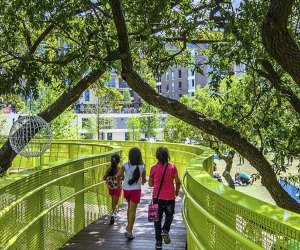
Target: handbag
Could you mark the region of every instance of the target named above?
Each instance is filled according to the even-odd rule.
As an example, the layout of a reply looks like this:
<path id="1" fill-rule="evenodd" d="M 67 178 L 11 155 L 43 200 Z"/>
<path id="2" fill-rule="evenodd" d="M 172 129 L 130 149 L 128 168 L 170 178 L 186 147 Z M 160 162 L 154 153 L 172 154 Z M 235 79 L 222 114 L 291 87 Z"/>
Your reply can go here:
<path id="1" fill-rule="evenodd" d="M 157 203 L 153 203 L 153 200 L 155 199 L 152 199 L 150 204 L 148 206 L 148 221 L 151 222 L 159 221 L 159 204 Z M 168 166 L 168 162 L 167 164 L 164 171 L 163 175 L 158 192 L 156 200 L 158 201 L 159 196 L 163 181 L 165 176 L 166 170 Z"/>

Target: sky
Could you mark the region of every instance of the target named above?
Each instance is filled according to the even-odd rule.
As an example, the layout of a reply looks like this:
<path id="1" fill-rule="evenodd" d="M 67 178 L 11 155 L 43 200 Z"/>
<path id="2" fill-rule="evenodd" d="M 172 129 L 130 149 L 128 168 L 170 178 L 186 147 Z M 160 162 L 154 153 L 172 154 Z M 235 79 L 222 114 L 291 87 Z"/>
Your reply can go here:
<path id="1" fill-rule="evenodd" d="M 239 5 L 242 0 L 232 0 L 233 5 L 235 8 L 239 6 Z"/>

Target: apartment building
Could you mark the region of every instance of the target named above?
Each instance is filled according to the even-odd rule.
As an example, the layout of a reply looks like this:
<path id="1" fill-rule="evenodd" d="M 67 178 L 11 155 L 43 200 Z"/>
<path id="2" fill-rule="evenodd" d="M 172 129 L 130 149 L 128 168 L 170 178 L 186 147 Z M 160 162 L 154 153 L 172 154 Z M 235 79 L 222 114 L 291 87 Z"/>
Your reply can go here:
<path id="1" fill-rule="evenodd" d="M 192 66 L 190 69 L 179 66 L 175 67 L 171 67 L 161 76 L 156 79 L 156 86 L 159 93 L 164 96 L 169 98 L 178 100 L 178 99 L 187 94 L 192 97 L 195 93 L 196 87 L 199 86 L 203 87 L 205 85 L 209 82 L 209 67 L 202 63 L 206 60 L 205 56 L 201 55 L 201 50 L 205 48 L 205 46 L 200 47 L 196 47 L 192 45 L 188 45 L 194 58 L 194 65 L 201 66 L 201 73 L 194 70 Z"/>
<path id="2" fill-rule="evenodd" d="M 157 78 L 156 85 L 158 93 L 166 97 L 178 100 L 182 96 L 187 94 L 192 97 L 195 93 L 196 87 L 199 86 L 203 87 L 205 85 L 210 81 L 209 76 L 210 66 L 201 66 L 201 73 L 192 69 L 196 67 L 191 67 L 190 69 L 180 66 L 175 67 L 171 67 L 162 75 Z M 106 86 L 112 87 L 118 89 L 122 94 L 126 90 L 130 90 L 131 102 L 130 108 L 125 107 L 120 111 L 109 114 L 102 114 L 105 116 L 113 117 L 115 120 L 116 126 L 113 128 L 102 130 L 99 137 L 106 140 L 124 140 L 128 137 L 127 134 L 126 121 L 129 117 L 129 113 L 139 115 L 139 109 L 141 106 L 141 100 L 140 96 L 130 89 L 126 81 L 123 80 L 115 71 L 111 71 L 111 77 Z M 91 106 L 97 103 L 97 99 L 94 90 L 91 89 L 84 92 L 81 98 L 77 102 L 77 106 L 82 107 L 78 115 L 81 124 L 83 119 L 87 119 L 88 116 L 92 117 L 94 112 L 96 111 L 85 109 L 85 107 Z M 192 45 L 188 45 L 195 60 L 195 65 L 205 65 L 204 63 L 206 59 L 205 56 L 201 55 L 201 50 L 205 48 L 205 45 L 198 47 Z M 159 132 L 158 139 L 162 139 L 163 133 L 163 128 L 159 128 Z M 83 129 L 82 129 L 81 134 L 89 133 Z M 86 137 L 90 137 L 93 135 L 89 135 Z M 142 135 L 143 139 L 146 135 Z"/>

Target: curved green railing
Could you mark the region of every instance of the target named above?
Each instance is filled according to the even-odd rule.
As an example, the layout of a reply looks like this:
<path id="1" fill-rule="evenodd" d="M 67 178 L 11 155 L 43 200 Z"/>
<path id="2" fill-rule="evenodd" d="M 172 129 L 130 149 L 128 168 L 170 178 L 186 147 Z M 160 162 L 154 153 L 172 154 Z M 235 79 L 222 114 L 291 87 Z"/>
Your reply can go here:
<path id="1" fill-rule="evenodd" d="M 182 206 L 182 214 L 187 229 L 188 241 L 188 249 L 294 249 L 300 249 L 300 215 L 294 213 L 264 202 L 241 193 L 221 184 L 212 178 L 203 167 L 206 160 L 209 156 L 206 151 L 202 155 L 191 160 L 186 173 L 183 179 L 183 188 L 185 195 Z"/>
<path id="2" fill-rule="evenodd" d="M 0 243 L 1 249 L 56 249 L 87 225 L 108 213 L 110 209 L 110 200 L 107 194 L 106 185 L 102 180 L 105 172 L 110 163 L 110 156 L 115 152 L 122 154 L 121 148 L 95 143 L 88 143 L 82 142 L 78 143 L 54 142 L 48 152 L 43 155 L 39 160 L 41 164 L 35 164 L 36 167 L 22 172 L 18 174 L 12 174 L 0 180 Z"/>
<path id="3" fill-rule="evenodd" d="M 0 179 L 0 249 L 57 249 L 74 235 L 93 221 L 106 215 L 111 209 L 106 184 L 101 180 L 109 164 L 111 154 L 118 151 L 125 160 L 131 147 L 137 147 L 141 149 L 148 172 L 150 167 L 155 161 L 155 151 L 158 146 L 168 146 L 172 160 L 183 177 L 183 190 L 185 194 L 182 209 L 182 214 L 187 230 L 187 239 L 188 249 L 300 249 L 300 223 L 300 216 L 293 213 L 268 204 L 228 188 L 216 181 L 211 176 L 212 172 L 213 152 L 206 148 L 182 144 L 115 141 L 55 141 L 49 150 L 42 157 L 30 159 L 26 159 L 19 157 L 13 163 L 15 170 L 24 170 L 17 174 L 12 174 Z"/>

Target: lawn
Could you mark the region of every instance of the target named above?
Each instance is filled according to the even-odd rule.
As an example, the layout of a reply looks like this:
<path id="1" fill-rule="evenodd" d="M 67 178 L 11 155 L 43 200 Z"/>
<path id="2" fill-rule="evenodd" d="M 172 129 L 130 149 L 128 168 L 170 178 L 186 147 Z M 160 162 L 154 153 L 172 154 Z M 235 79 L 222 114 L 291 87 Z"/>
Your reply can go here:
<path id="1" fill-rule="evenodd" d="M 258 180 L 253 183 L 253 185 L 249 185 L 245 186 L 239 185 L 236 186 L 236 190 L 238 191 L 254 197 L 266 202 L 276 205 L 275 202 L 265 187 L 263 186 L 262 185 L 260 180 Z M 233 162 L 233 166 L 231 171 L 231 175 L 234 177 L 235 173 L 238 172 L 245 172 L 249 174 L 249 175 L 257 173 L 256 169 L 254 169 L 246 159 L 244 162 L 245 163 L 241 165 L 240 166 L 238 157 L 236 155 Z M 222 160 L 216 160 L 217 159 L 214 160 L 217 165 L 217 172 L 221 174 L 222 174 L 225 168 L 225 162 Z M 293 174 L 293 175 L 298 173 L 298 170 L 296 166 L 296 165 L 300 163 L 294 161 L 292 166 L 289 166 L 289 168 L 286 173 L 283 174 L 286 175 L 289 173 Z M 222 178 L 225 183 L 227 182 Z"/>

